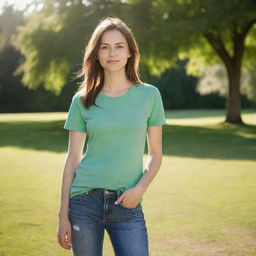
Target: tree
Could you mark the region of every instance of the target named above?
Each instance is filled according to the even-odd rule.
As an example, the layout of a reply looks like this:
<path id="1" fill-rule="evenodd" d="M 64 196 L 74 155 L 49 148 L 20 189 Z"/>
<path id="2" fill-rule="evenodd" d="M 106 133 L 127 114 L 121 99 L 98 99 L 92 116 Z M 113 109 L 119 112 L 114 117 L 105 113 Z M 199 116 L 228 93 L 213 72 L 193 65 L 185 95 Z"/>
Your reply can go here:
<path id="1" fill-rule="evenodd" d="M 133 6 L 134 17 L 139 16 L 137 11 L 142 10 L 143 20 L 148 19 L 144 26 L 137 18 L 133 21 L 136 26 L 136 32 L 143 35 L 143 41 L 146 37 L 147 44 L 145 47 L 148 53 L 146 58 L 149 65 L 154 61 L 154 69 L 160 68 L 155 73 L 171 66 L 177 58 L 190 58 L 186 69 L 189 74 L 199 75 L 201 69 L 216 63 L 223 63 L 226 70 L 229 83 L 226 108 L 227 109 L 225 122 L 237 124 L 243 124 L 240 113 L 241 108 L 240 97 L 240 81 L 242 68 L 247 69 L 251 68 L 256 62 L 255 54 L 256 52 L 256 2 L 252 0 L 231 0 L 227 1 L 219 0 L 131 0 L 127 2 Z"/>
<path id="2" fill-rule="evenodd" d="M 41 85 L 47 90 L 59 95 L 61 91 L 69 79 L 71 80 L 75 77 L 75 73 L 81 68 L 84 47 L 90 35 L 100 19 L 111 14 L 122 14 L 120 7 L 120 1 L 96 0 L 88 0 L 86 6 L 83 0 L 58 0 L 54 1 L 48 0 L 41 0 L 42 8 L 33 12 L 27 17 L 26 24 L 18 28 L 18 32 L 12 41 L 13 45 L 21 52 L 24 57 L 24 61 L 20 65 L 14 74 L 22 74 L 22 83 L 27 87 L 31 89 L 35 89 Z"/>
<path id="3" fill-rule="evenodd" d="M 41 84 L 47 89 L 59 93 L 73 71 L 78 69 L 78 65 L 81 65 L 81 53 L 90 34 L 101 18 L 108 16 L 118 16 L 130 25 L 139 43 L 141 55 L 141 67 L 145 70 L 150 70 L 151 75 L 158 75 L 177 63 L 177 59 L 189 59 L 187 66 L 187 74 L 200 75 L 200 70 L 217 63 L 222 63 L 226 69 L 229 85 L 226 108 L 227 107 L 226 122 L 242 124 L 240 112 L 241 107 L 240 98 L 240 81 L 242 69 L 251 69 L 256 61 L 255 55 L 256 51 L 256 2 L 252 0 L 231 0 L 227 1 L 213 0 L 114 0 L 92 0 L 88 1 L 78 0 L 41 0 L 44 7 L 27 17 L 26 26 L 20 27 L 18 35 L 14 38 L 13 43 L 25 58 L 16 73 L 23 73 L 22 83 L 30 88 L 35 88 Z"/>

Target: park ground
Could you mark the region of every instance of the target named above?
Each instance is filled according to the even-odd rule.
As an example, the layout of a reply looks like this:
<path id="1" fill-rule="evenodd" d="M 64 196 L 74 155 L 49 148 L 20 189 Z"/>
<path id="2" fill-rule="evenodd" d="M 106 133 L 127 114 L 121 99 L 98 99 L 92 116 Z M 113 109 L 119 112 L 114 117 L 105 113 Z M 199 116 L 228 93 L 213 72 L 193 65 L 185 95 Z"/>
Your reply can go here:
<path id="1" fill-rule="evenodd" d="M 256 188 L 255 184 L 256 176 L 256 110 L 242 110 L 242 117 L 247 126 L 239 126 L 220 123 L 224 120 L 225 110 L 177 110 L 165 112 L 168 125 L 163 126 L 163 159 L 161 167 L 157 175 L 144 195 L 143 208 L 148 230 L 150 256 L 256 256 Z M 56 236 L 61 180 L 67 150 L 68 132 L 62 128 L 67 113 L 29 113 L 11 114 L 0 114 L 0 176 L 1 193 L 0 232 L 0 256 L 58 256 L 71 255 L 70 251 L 65 250 L 58 245 Z M 105 233 L 104 250 L 104 256 L 114 256 L 113 250 L 107 233 Z M 145 153 L 144 164 L 147 157 Z"/>

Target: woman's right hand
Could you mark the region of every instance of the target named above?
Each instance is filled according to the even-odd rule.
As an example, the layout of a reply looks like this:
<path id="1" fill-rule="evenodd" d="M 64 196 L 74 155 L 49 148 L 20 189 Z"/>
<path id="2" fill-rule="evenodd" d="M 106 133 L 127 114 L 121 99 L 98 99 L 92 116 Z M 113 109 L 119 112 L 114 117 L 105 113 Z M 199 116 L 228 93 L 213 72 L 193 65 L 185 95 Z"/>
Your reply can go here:
<path id="1" fill-rule="evenodd" d="M 59 218 L 59 221 L 57 231 L 58 242 L 62 248 L 69 250 L 72 248 L 71 239 L 71 226 L 70 222 L 68 218 Z"/>

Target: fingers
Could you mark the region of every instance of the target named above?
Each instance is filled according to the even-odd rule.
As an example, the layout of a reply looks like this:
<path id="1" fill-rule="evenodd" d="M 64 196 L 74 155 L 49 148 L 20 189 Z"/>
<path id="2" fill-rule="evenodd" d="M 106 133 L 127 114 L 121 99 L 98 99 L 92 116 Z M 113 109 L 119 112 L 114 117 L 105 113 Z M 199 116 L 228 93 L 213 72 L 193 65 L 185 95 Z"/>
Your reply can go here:
<path id="1" fill-rule="evenodd" d="M 71 232 L 67 232 L 66 240 L 67 244 L 70 248 L 72 247 L 71 238 Z"/>
<path id="2" fill-rule="evenodd" d="M 116 205 L 120 203 L 123 199 L 124 198 L 124 194 L 123 194 L 119 197 L 118 198 L 114 203 Z"/>
<path id="3" fill-rule="evenodd" d="M 62 248 L 63 247 L 65 249 L 70 250 L 72 248 L 71 239 L 71 234 L 68 235 L 68 231 L 66 234 L 59 234 L 58 237 L 58 242 Z"/>

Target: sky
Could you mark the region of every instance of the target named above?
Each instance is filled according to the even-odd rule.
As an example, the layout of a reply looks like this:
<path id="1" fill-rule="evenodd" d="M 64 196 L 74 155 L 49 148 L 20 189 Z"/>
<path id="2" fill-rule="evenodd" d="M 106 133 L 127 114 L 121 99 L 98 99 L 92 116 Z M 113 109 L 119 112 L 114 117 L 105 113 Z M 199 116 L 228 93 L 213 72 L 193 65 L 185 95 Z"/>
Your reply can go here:
<path id="1" fill-rule="evenodd" d="M 0 9 L 2 9 L 2 7 L 6 4 L 10 5 L 13 4 L 14 4 L 15 9 L 22 10 L 26 7 L 27 4 L 31 2 L 31 0 L 0 0 Z"/>
<path id="2" fill-rule="evenodd" d="M 1 13 L 2 8 L 5 4 L 12 5 L 14 5 L 14 8 L 20 10 L 21 10 L 25 9 L 26 5 L 36 0 L 0 0 L 0 11 Z M 85 0 L 83 0 L 83 3 L 85 4 L 88 2 Z"/>

